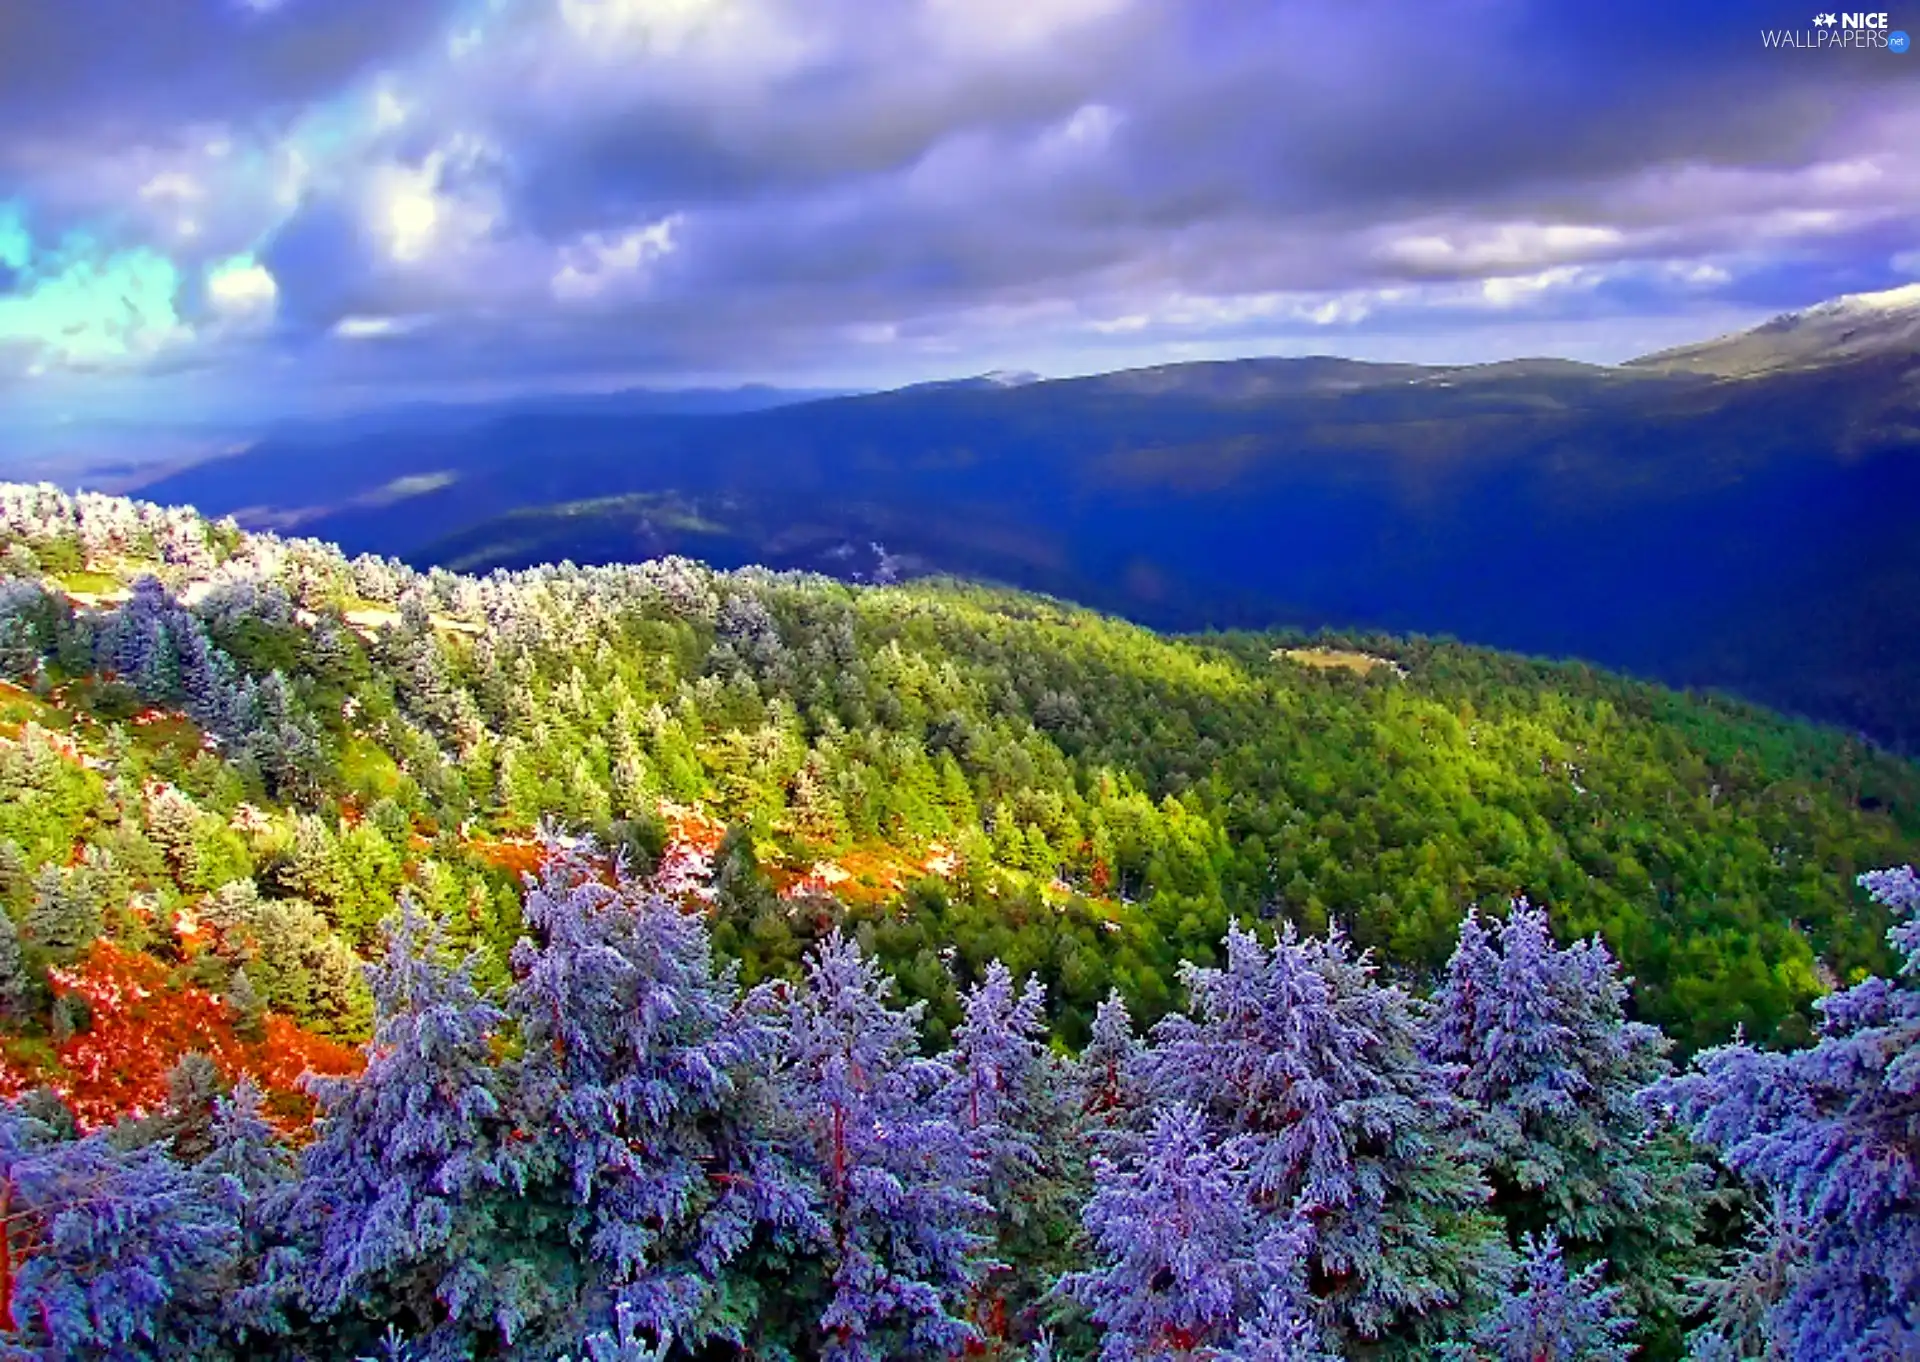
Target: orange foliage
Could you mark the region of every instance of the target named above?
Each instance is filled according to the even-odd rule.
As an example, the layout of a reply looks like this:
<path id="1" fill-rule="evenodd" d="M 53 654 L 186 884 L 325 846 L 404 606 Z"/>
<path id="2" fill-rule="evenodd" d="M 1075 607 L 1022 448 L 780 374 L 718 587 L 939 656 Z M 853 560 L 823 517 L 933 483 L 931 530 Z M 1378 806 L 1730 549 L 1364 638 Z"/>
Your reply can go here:
<path id="1" fill-rule="evenodd" d="M 538 841 L 530 839 L 507 839 L 503 840 L 469 839 L 467 846 L 477 856 L 489 864 L 511 872 L 516 876 L 537 873 L 545 862 L 544 850 Z"/>
<path id="2" fill-rule="evenodd" d="M 6 1057 L 0 1057 L 0 1096 L 14 1097 L 44 1082 L 67 1102 L 82 1129 L 98 1129 L 121 1117 L 148 1114 L 164 1104 L 168 1071 L 186 1054 L 195 1050 L 210 1057 L 228 1082 L 248 1074 L 269 1097 L 268 1109 L 291 1132 L 310 1120 L 313 1106 L 298 1085 L 302 1074 L 346 1075 L 358 1072 L 364 1062 L 358 1050 L 306 1032 L 285 1017 L 267 1014 L 263 1039 L 249 1042 L 235 1034 L 233 1013 L 216 996 L 201 989 L 171 984 L 160 961 L 100 940 L 77 966 L 49 971 L 56 994 L 84 997 L 92 1009 L 92 1027 L 58 1047 L 59 1069 L 35 1073 Z"/>

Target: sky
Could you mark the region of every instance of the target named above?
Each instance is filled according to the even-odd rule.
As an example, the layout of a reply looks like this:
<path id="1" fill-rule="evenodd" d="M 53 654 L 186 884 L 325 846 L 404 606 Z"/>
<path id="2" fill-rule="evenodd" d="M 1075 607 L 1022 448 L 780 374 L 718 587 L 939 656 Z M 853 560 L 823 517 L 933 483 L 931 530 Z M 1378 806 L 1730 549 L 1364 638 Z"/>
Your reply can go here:
<path id="1" fill-rule="evenodd" d="M 1707 0 L 501 0 L 0 0 L 0 407 L 13 421 L 242 419 L 528 392 L 744 383 L 871 388 L 1003 367 L 1066 374 L 1227 355 L 1324 353 L 1446 362 L 1542 353 L 1605 362 L 1729 330 L 1829 297 L 1920 280 L 1920 55 L 1885 47 L 1769 48 L 1761 32 L 1820 33 L 1808 4 Z M 1920 33 L 1920 2 L 1887 22 Z"/>

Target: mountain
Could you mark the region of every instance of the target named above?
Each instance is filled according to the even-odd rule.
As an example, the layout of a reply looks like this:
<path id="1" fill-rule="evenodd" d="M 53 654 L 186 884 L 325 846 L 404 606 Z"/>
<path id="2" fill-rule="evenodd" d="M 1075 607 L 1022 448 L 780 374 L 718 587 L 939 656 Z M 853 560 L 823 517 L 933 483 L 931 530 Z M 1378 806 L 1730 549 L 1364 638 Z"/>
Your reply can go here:
<path id="1" fill-rule="evenodd" d="M 474 571 L 548 561 L 609 562 L 680 552 L 723 566 L 763 563 L 861 577 L 943 572 L 1047 592 L 1167 629 L 1334 625 L 1444 634 L 1531 653 L 1576 656 L 1682 686 L 1721 688 L 1908 747 L 1920 746 L 1920 567 L 1907 547 L 1920 521 L 1920 372 L 1897 307 L 1846 300 L 1761 340 L 1717 342 L 1749 357 L 1817 332 L 1837 347 L 1819 363 L 1771 364 L 1737 379 L 1705 370 L 1702 356 L 1605 367 L 1542 359 L 1471 366 L 1376 364 L 1326 357 L 1176 364 L 1075 379 L 923 386 L 725 415 L 523 413 L 457 431 L 292 448 L 273 442 L 157 480 L 143 493 L 322 536 L 349 548 Z"/>
<path id="2" fill-rule="evenodd" d="M 1740 379 L 1788 369 L 1820 366 L 1859 357 L 1889 354 L 1910 356 L 1920 349 L 1920 283 L 1884 291 L 1849 295 L 1798 311 L 1785 313 L 1749 331 L 1660 352 L 1628 362 L 1632 366 Z"/>

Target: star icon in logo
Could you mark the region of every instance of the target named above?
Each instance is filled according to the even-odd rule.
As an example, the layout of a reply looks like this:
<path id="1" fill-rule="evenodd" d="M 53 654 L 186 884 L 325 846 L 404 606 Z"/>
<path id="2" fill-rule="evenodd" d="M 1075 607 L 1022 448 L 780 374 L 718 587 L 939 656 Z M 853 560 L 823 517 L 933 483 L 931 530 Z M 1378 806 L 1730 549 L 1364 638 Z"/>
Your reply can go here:
<path id="1" fill-rule="evenodd" d="M 1837 23 L 1837 16 L 1832 13 L 1823 13 L 1815 16 L 1812 21 L 1815 26 L 1830 27 Z"/>

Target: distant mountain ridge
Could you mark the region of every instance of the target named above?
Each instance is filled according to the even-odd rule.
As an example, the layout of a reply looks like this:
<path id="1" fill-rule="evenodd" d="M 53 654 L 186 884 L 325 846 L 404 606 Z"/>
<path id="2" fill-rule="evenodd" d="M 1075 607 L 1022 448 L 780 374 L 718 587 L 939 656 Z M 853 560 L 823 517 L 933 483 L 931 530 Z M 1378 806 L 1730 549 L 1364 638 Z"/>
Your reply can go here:
<path id="1" fill-rule="evenodd" d="M 971 379 L 726 414 L 521 411 L 463 429 L 293 445 L 275 441 L 149 483 L 141 494 L 332 539 L 350 548 L 475 571 L 552 561 L 609 562 L 681 552 L 723 566 L 803 567 L 847 577 L 944 572 L 1044 591 L 1168 629 L 1320 624 L 1434 633 L 1531 653 L 1579 657 L 1680 685 L 1718 687 L 1910 748 L 1920 745 L 1920 565 L 1909 547 L 1920 527 L 1920 370 L 1905 291 L 1811 308 L 1739 335 L 1609 368 L 1543 358 L 1477 365 L 1381 364 L 1322 356 L 1174 364 L 1068 379 Z"/>
<path id="2" fill-rule="evenodd" d="M 1784 369 L 1816 366 L 1877 354 L 1920 352 L 1920 282 L 1889 290 L 1843 296 L 1809 308 L 1782 314 L 1750 330 L 1629 360 L 1629 367 L 1666 369 L 1724 377 L 1748 377 Z"/>

